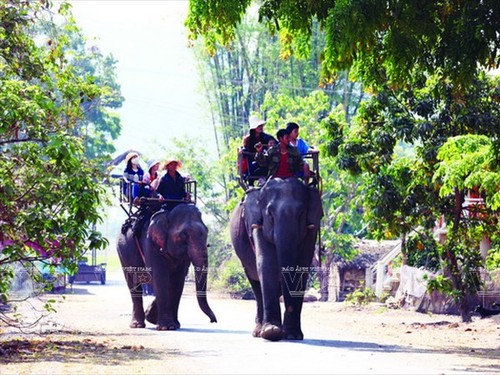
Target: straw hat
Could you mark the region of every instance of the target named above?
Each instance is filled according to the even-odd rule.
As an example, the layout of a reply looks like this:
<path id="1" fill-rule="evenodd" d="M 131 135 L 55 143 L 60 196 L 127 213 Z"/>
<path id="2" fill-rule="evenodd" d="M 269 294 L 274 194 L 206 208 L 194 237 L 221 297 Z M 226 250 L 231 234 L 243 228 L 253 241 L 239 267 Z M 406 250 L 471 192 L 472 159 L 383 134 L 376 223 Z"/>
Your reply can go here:
<path id="1" fill-rule="evenodd" d="M 249 117 L 249 121 L 250 129 L 256 129 L 258 126 L 266 124 L 266 121 L 258 118 L 260 117 L 253 115 Z"/>
<path id="2" fill-rule="evenodd" d="M 125 160 L 126 165 L 128 165 L 129 162 L 132 158 L 137 157 L 139 156 L 137 152 L 129 152 L 126 157 Z"/>
<path id="3" fill-rule="evenodd" d="M 165 170 L 169 164 L 173 162 L 177 163 L 177 169 L 180 169 L 182 166 L 182 162 L 174 158 L 169 158 L 165 161 L 164 166 Z"/>

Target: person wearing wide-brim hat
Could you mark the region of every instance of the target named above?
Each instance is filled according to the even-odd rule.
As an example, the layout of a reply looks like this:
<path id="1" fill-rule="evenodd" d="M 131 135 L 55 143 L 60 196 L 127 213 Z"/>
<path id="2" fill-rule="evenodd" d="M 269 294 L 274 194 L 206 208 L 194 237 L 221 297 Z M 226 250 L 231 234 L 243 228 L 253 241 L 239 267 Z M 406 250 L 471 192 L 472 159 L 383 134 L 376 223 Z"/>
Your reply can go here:
<path id="1" fill-rule="evenodd" d="M 263 176 L 261 177 L 267 176 L 267 171 L 265 168 L 261 168 L 255 160 L 256 145 L 263 145 L 265 149 L 278 143 L 274 137 L 264 132 L 264 128 L 266 121 L 254 115 L 249 117 L 249 133 L 246 134 L 243 139 L 243 146 L 242 150 L 246 158 L 248 167 L 248 174 L 254 177 Z M 254 181 L 250 178 L 250 185 Z"/>
<path id="2" fill-rule="evenodd" d="M 132 200 L 142 195 L 143 193 L 143 182 L 144 172 L 141 166 L 140 167 L 139 154 L 136 152 L 129 152 L 125 159 L 126 166 L 123 175 L 125 181 L 124 188 L 124 193 L 128 198 Z M 129 185 L 131 188 L 129 191 Z"/>
<path id="3" fill-rule="evenodd" d="M 128 153 L 125 158 L 125 164 L 128 165 L 132 158 L 139 157 L 139 154 L 136 152 L 132 151 Z"/>
<path id="4" fill-rule="evenodd" d="M 182 166 L 182 162 L 175 158 L 168 158 L 163 165 L 166 172 L 161 178 L 156 191 L 161 197 L 167 200 L 166 207 L 169 211 L 170 210 L 179 204 L 188 201 L 189 197 L 185 187 L 185 179 L 178 171 Z"/>
<path id="5" fill-rule="evenodd" d="M 160 161 L 155 159 L 148 161 L 148 170 L 145 172 L 143 180 L 144 180 L 146 192 L 146 196 L 155 197 L 156 193 L 155 192 L 159 183 L 159 176 L 158 172 L 160 167 Z"/>
<path id="6" fill-rule="evenodd" d="M 164 163 L 164 169 L 168 170 L 168 166 L 173 163 L 176 164 L 176 168 L 175 169 L 177 170 L 182 168 L 182 163 L 181 161 L 174 158 L 168 158 Z"/>

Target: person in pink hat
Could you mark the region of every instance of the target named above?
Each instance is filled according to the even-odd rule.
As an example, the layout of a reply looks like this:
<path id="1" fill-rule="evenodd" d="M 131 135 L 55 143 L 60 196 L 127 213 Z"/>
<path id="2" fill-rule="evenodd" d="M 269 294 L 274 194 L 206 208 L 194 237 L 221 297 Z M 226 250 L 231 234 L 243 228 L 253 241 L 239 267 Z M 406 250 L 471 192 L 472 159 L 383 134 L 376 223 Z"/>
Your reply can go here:
<path id="1" fill-rule="evenodd" d="M 156 189 L 158 185 L 159 181 L 158 176 L 158 172 L 160 165 L 160 161 L 152 159 L 154 160 L 149 161 L 148 166 L 148 170 L 144 174 L 143 180 L 145 185 L 145 195 L 148 197 L 156 197 Z"/>

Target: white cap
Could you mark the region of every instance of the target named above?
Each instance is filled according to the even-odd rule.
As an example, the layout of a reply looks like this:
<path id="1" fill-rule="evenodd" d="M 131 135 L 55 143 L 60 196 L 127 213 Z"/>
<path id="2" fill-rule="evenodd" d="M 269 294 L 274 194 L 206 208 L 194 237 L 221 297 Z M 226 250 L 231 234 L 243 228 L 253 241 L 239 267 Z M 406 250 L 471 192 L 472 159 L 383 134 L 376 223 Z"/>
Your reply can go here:
<path id="1" fill-rule="evenodd" d="M 253 115 L 249 117 L 249 121 L 250 129 L 256 129 L 258 126 L 266 124 L 266 121 L 258 118 L 260 117 Z"/>

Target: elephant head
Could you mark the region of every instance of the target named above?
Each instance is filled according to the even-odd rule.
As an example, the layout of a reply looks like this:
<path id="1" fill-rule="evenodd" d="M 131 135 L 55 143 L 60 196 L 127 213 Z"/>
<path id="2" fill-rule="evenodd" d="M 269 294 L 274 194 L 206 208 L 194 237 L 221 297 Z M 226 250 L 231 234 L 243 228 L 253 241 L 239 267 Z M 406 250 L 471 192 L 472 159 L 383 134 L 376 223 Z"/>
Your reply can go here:
<path id="1" fill-rule="evenodd" d="M 295 248 L 302 245 L 306 242 L 313 245 L 323 214 L 320 195 L 316 190 L 308 187 L 296 179 L 271 179 L 261 190 L 247 196 L 245 204 L 245 210 L 247 229 L 250 234 L 254 228 L 263 229 L 251 238 L 255 239 L 261 237 L 273 245 L 278 247 Z M 306 241 L 312 234 L 314 238 L 312 243 Z M 289 251 L 290 255 L 297 252 Z"/>
<path id="2" fill-rule="evenodd" d="M 306 185 L 296 178 L 281 179 L 276 178 L 268 181 L 262 188 L 248 191 L 243 202 L 235 210 L 231 219 L 231 238 L 236 252 L 241 261 L 256 297 L 257 307 L 257 324 L 253 334 L 271 340 L 278 340 L 284 337 L 288 339 L 302 339 L 303 335 L 300 326 L 300 317 L 304 294 L 321 220 L 323 214 L 320 195 L 317 190 Z M 279 298 L 282 293 L 285 304 L 285 312 L 282 326 Z"/>
<path id="3" fill-rule="evenodd" d="M 201 310 L 210 318 L 211 322 L 216 322 L 216 318 L 208 304 L 206 295 L 208 268 L 208 256 L 207 243 L 208 229 L 202 220 L 201 213 L 196 206 L 188 204 L 182 204 L 177 206 L 170 211 L 161 211 L 152 216 L 147 235 L 150 240 L 157 245 L 157 249 L 152 251 L 160 252 L 163 257 L 170 264 L 187 260 L 193 264 L 195 273 L 195 280 L 197 299 Z M 155 273 L 153 264 L 153 278 Z"/>

